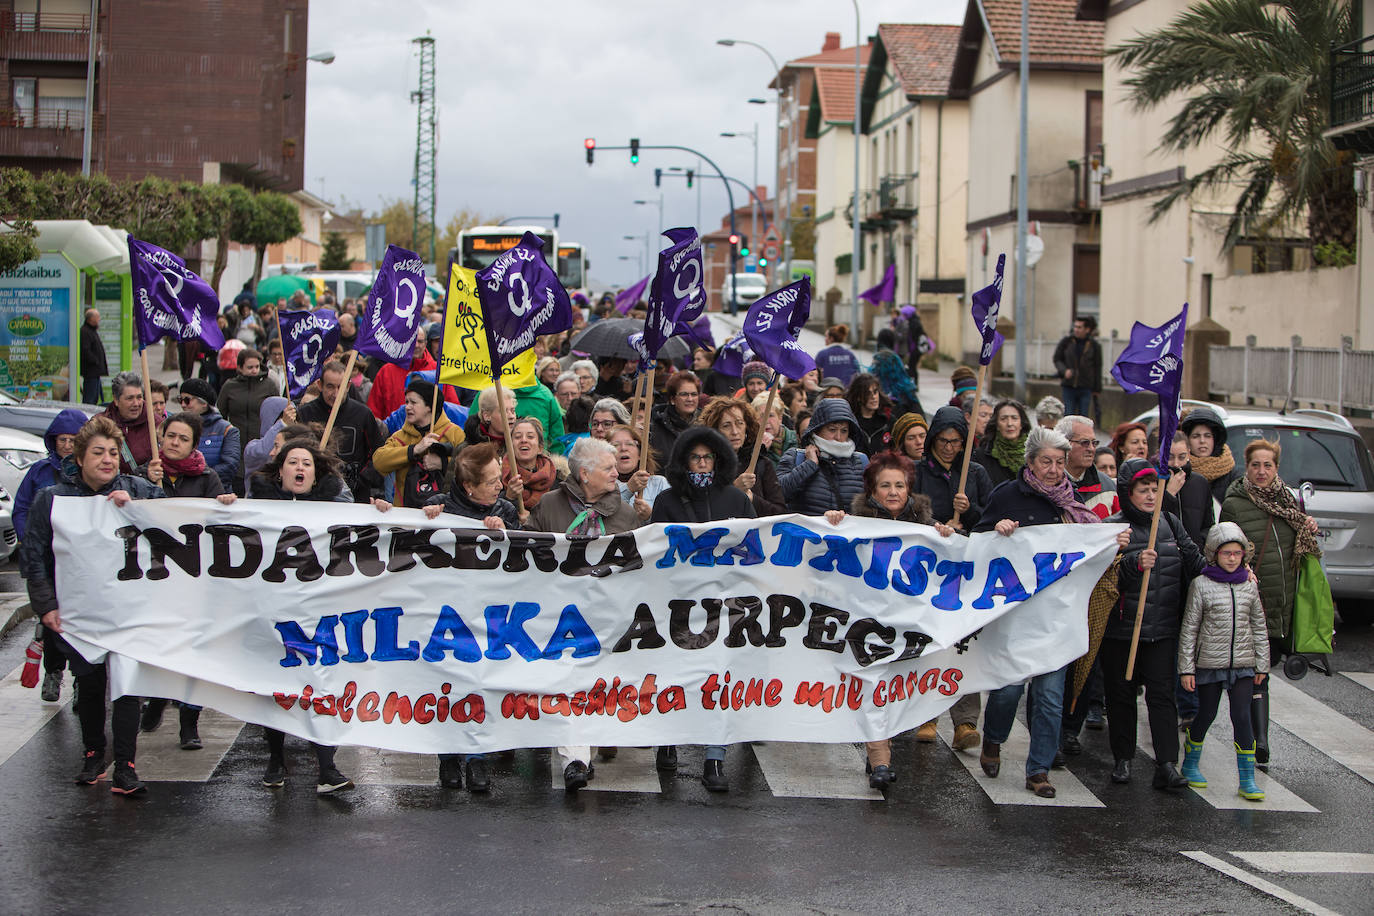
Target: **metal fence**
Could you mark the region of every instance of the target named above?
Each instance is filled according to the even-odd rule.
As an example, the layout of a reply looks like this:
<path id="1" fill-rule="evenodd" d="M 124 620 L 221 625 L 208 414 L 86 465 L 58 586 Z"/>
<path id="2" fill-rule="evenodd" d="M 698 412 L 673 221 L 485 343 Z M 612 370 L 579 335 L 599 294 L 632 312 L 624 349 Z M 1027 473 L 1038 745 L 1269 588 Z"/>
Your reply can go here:
<path id="1" fill-rule="evenodd" d="M 1248 403 L 1265 400 L 1272 406 L 1308 404 L 1326 407 L 1339 413 L 1349 409 L 1374 410 L 1374 351 L 1355 351 L 1351 337 L 1343 337 L 1341 348 L 1303 348 L 1301 338 L 1294 335 L 1288 347 L 1256 347 L 1254 336 L 1248 337 L 1245 346 L 1209 346 L 1210 371 L 1209 391 Z"/>
<path id="2" fill-rule="evenodd" d="M 1053 356 L 1060 339 L 1031 338 L 1026 341 L 1027 365 L 1027 376 L 1033 378 L 1057 378 L 1058 374 L 1053 361 Z M 1114 362 L 1125 348 L 1127 340 L 1118 336 L 1114 330 L 1111 337 L 1099 340 L 1103 353 L 1103 373 L 1104 381 L 1109 380 L 1107 373 Z M 1004 371 L 1010 372 L 1015 364 L 1016 341 L 1008 339 L 1002 351 Z"/>

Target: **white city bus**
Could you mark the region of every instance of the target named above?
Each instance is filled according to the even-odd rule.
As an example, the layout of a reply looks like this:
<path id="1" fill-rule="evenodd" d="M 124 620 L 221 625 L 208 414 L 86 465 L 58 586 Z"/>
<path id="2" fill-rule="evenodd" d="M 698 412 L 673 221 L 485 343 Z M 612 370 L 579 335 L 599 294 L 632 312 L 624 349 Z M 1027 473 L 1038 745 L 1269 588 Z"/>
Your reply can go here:
<path id="1" fill-rule="evenodd" d="M 534 225 L 517 225 L 513 226 L 478 226 L 463 230 L 459 234 L 457 247 L 449 253 L 460 266 L 479 271 L 488 266 L 502 253 L 518 244 L 527 230 L 542 240 L 545 260 L 557 270 L 559 246 L 557 231 Z"/>
<path id="2" fill-rule="evenodd" d="M 557 270 L 562 286 L 571 293 L 578 292 L 587 293 L 589 264 L 586 258 L 585 247 L 581 243 L 561 242 L 558 248 L 558 261 Z"/>

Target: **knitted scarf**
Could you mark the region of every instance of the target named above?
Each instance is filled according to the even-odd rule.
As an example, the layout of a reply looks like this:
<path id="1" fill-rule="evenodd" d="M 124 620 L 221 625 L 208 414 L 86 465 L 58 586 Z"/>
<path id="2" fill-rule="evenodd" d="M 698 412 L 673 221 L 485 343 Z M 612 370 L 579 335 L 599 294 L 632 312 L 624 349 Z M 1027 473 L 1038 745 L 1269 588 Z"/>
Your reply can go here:
<path id="1" fill-rule="evenodd" d="M 184 459 L 171 459 L 164 452 L 160 452 L 164 474 L 175 478 L 199 476 L 205 472 L 207 466 L 203 454 L 198 450 L 194 450 Z"/>
<path id="2" fill-rule="evenodd" d="M 1250 569 L 1244 565 L 1239 566 L 1234 572 L 1228 572 L 1219 566 L 1209 565 L 1202 568 L 1202 575 L 1215 582 L 1226 584 L 1241 584 L 1249 580 Z"/>
<path id="3" fill-rule="evenodd" d="M 1199 473 L 1210 482 L 1214 481 L 1232 472 L 1235 467 L 1234 457 L 1228 445 L 1224 445 L 1221 454 L 1207 457 L 1201 457 L 1191 456 L 1189 460 L 1193 470 Z"/>
<path id="4" fill-rule="evenodd" d="M 1247 478 L 1243 478 L 1245 493 L 1256 506 L 1272 517 L 1289 525 L 1295 532 L 1295 551 L 1297 555 L 1322 555 L 1314 534 L 1309 529 L 1306 515 L 1298 505 L 1292 493 L 1278 476 L 1266 487 L 1257 487 Z"/>
<path id="5" fill-rule="evenodd" d="M 1009 440 L 1000 435 L 995 435 L 989 453 L 1002 467 L 1012 474 L 1018 473 L 1025 464 L 1025 445 L 1028 433 L 1024 431 L 1016 440 Z"/>
<path id="6" fill-rule="evenodd" d="M 544 455 L 537 455 L 534 469 L 518 468 L 523 488 L 523 502 L 527 509 L 537 506 L 543 495 L 551 489 L 556 482 L 557 470 L 552 460 Z"/>
<path id="7" fill-rule="evenodd" d="M 1065 523 L 1096 523 L 1100 521 L 1097 515 L 1076 500 L 1074 486 L 1066 473 L 1060 480 L 1059 485 L 1052 487 L 1047 486 L 1032 474 L 1029 468 L 1021 470 L 1021 479 L 1035 492 L 1046 498 L 1062 511 Z"/>

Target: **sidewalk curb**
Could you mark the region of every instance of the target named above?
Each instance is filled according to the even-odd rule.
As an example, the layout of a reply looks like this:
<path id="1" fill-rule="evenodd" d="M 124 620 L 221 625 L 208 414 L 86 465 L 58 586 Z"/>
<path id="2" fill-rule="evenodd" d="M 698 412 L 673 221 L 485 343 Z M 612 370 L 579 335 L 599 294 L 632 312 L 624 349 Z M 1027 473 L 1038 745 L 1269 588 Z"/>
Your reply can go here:
<path id="1" fill-rule="evenodd" d="M 10 597 L 0 599 L 0 616 L 5 617 L 5 622 L 0 628 L 0 638 L 2 638 L 33 616 L 31 606 L 26 595 L 22 593 L 10 593 Z"/>

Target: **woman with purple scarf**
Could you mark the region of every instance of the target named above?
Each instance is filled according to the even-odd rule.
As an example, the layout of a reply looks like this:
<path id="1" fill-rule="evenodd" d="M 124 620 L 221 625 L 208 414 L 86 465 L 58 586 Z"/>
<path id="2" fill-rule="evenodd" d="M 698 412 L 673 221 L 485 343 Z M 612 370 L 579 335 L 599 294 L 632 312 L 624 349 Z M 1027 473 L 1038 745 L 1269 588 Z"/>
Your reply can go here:
<path id="1" fill-rule="evenodd" d="M 1100 519 L 1076 498 L 1076 491 L 1064 468 L 1070 444 L 1067 438 L 1053 429 L 1038 427 L 1030 431 L 1025 444 L 1025 466 L 1017 477 L 994 488 L 974 532 L 995 530 L 999 535 L 1010 536 L 1020 527 L 1049 524 L 1095 524 Z M 1031 678 L 1027 700 L 1027 720 L 1030 732 L 1030 746 L 1025 768 L 1027 789 L 1044 798 L 1055 798 L 1056 790 L 1047 777 L 1051 766 L 1064 766 L 1059 751 L 1066 667 Z M 1024 684 L 1010 684 L 989 693 L 984 716 L 984 740 L 979 762 L 988 777 L 996 777 L 1000 770 L 1000 747 L 1009 737 Z M 1118 542 L 1125 547 L 1127 532 L 1123 532 Z"/>

